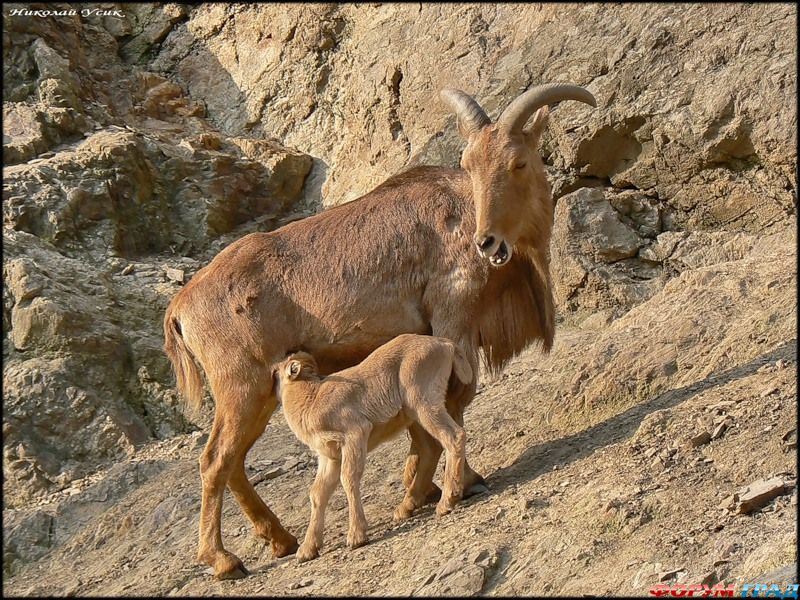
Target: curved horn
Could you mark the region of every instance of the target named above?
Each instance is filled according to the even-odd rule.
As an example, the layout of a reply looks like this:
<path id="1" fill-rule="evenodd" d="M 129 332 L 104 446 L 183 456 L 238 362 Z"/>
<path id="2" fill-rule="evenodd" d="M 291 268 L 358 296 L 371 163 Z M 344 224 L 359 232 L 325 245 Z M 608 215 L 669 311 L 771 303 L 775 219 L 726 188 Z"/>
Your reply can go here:
<path id="1" fill-rule="evenodd" d="M 479 130 L 490 123 L 490 119 L 476 101 L 471 96 L 460 90 L 447 88 L 440 91 L 440 96 L 450 107 L 457 116 L 466 130 L 467 134 L 475 132 Z"/>
<path id="2" fill-rule="evenodd" d="M 507 107 L 498 120 L 498 125 L 509 131 L 517 131 L 523 127 L 533 112 L 546 105 L 565 100 L 577 100 L 596 107 L 596 100 L 590 92 L 579 86 L 561 83 L 552 83 L 534 87 L 518 97 Z"/>

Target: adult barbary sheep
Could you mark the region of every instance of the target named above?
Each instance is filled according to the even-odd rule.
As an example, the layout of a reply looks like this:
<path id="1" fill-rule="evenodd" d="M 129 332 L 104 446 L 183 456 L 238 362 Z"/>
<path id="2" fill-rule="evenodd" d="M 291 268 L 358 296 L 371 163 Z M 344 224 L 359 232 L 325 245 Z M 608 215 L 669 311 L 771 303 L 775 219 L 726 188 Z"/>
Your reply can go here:
<path id="1" fill-rule="evenodd" d="M 458 115 L 459 129 L 467 140 L 460 169 L 421 166 L 394 176 L 359 199 L 270 232 L 249 234 L 224 249 L 172 299 L 164 318 L 165 350 L 175 370 L 178 386 L 191 403 L 200 404 L 203 394 L 202 367 L 216 403 L 214 422 L 200 461 L 202 491 L 198 559 L 212 566 L 218 578 L 243 577 L 247 572 L 239 559 L 223 548 L 220 522 L 224 489 L 227 485 L 261 537 L 272 541 L 273 556 L 282 557 L 297 550 L 296 538 L 287 532 L 247 480 L 244 463 L 247 452 L 266 427 L 277 401 L 272 387 L 271 366 L 295 349 L 312 353 L 323 375 L 356 364 L 377 347 L 401 333 L 430 334 L 451 339 L 462 347 L 476 373 L 480 348 L 490 371 L 497 374 L 511 357 L 537 340 L 547 352 L 554 336 L 554 312 L 549 269 L 549 247 L 553 215 L 552 198 L 537 145 L 547 118 L 547 104 L 571 98 L 594 105 L 593 96 L 583 88 L 565 84 L 551 84 L 531 89 L 513 101 L 494 124 L 475 101 L 461 91 L 445 90 L 442 95 Z M 403 482 L 416 498 L 429 491 L 442 448 L 423 430 L 413 424 L 410 429 L 412 441 Z M 475 380 L 448 391 L 447 410 L 458 424 L 477 387 Z M 483 481 L 466 463 L 464 477 L 465 490 Z M 525 121 L 539 108 L 531 126 L 524 130 Z"/>
<path id="2" fill-rule="evenodd" d="M 446 461 L 442 493 L 436 512 L 441 516 L 451 511 L 462 495 L 466 434 L 447 412 L 445 402 L 448 385 L 452 375 L 463 384 L 472 383 L 473 371 L 463 351 L 450 340 L 429 336 L 403 334 L 382 345 L 356 366 L 320 378 L 314 358 L 306 352 L 292 354 L 274 369 L 278 397 L 290 428 L 299 440 L 318 453 L 318 471 L 310 491 L 311 517 L 305 539 L 297 551 L 298 561 L 303 562 L 317 557 L 323 541 L 324 515 L 330 497 L 340 477 L 349 505 L 349 529 L 346 542 L 351 549 L 367 544 L 366 523 L 360 492 L 360 483 L 368 452 L 407 428 L 412 423 L 417 423 L 445 449 Z M 412 497 L 410 488 L 395 513 L 395 517 L 404 518 L 424 499 Z"/>

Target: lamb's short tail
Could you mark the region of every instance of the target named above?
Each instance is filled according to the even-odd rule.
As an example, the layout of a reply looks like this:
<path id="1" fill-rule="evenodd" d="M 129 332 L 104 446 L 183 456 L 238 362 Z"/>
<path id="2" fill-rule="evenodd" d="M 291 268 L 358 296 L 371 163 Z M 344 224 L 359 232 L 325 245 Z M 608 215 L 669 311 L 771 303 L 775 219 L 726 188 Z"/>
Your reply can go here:
<path id="1" fill-rule="evenodd" d="M 177 387 L 189 404 L 196 410 L 200 408 L 203 396 L 203 380 L 197 364 L 185 343 L 180 322 L 174 312 L 174 302 L 168 306 L 165 316 L 163 325 L 165 342 L 163 348 L 171 363 L 176 376 Z"/>
<path id="2" fill-rule="evenodd" d="M 454 343 L 453 370 L 460 381 L 465 384 L 471 383 L 474 375 L 470 363 L 465 354 L 459 345 Z"/>

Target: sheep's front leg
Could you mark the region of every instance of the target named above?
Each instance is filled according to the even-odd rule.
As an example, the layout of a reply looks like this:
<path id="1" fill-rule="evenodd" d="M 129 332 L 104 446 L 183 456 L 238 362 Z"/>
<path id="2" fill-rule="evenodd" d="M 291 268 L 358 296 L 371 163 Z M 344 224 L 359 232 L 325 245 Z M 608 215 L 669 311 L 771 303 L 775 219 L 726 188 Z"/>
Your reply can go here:
<path id="1" fill-rule="evenodd" d="M 296 555 L 298 562 L 305 562 L 318 557 L 323 541 L 324 518 L 327 505 L 340 477 L 341 464 L 339 460 L 334 460 L 322 455 L 318 455 L 318 468 L 315 480 L 312 485 L 309 494 L 311 506 L 311 517 L 304 541 L 297 551 Z"/>
<path id="2" fill-rule="evenodd" d="M 360 495 L 360 483 L 365 464 L 369 432 L 359 430 L 346 437 L 342 450 L 342 461 L 341 480 L 349 505 L 349 529 L 347 537 L 347 544 L 350 549 L 355 549 L 368 543 L 366 531 L 367 526 Z"/>

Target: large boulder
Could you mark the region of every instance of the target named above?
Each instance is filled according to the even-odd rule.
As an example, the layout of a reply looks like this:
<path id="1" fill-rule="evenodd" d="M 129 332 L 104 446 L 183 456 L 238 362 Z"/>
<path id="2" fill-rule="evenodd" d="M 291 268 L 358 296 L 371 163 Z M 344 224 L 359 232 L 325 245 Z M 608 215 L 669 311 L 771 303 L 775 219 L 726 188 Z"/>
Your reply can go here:
<path id="1" fill-rule="evenodd" d="M 616 210 L 606 198 L 602 188 L 582 188 L 560 198 L 556 206 L 551 247 L 553 285 L 557 305 L 561 314 L 571 314 L 579 317 L 588 311 L 611 310 L 616 315 L 621 314 L 649 297 L 664 284 L 659 277 L 661 270 L 651 263 L 638 259 L 639 251 L 660 233 L 660 221 L 657 207 L 645 197 L 619 196 L 610 195 L 621 210 Z"/>

